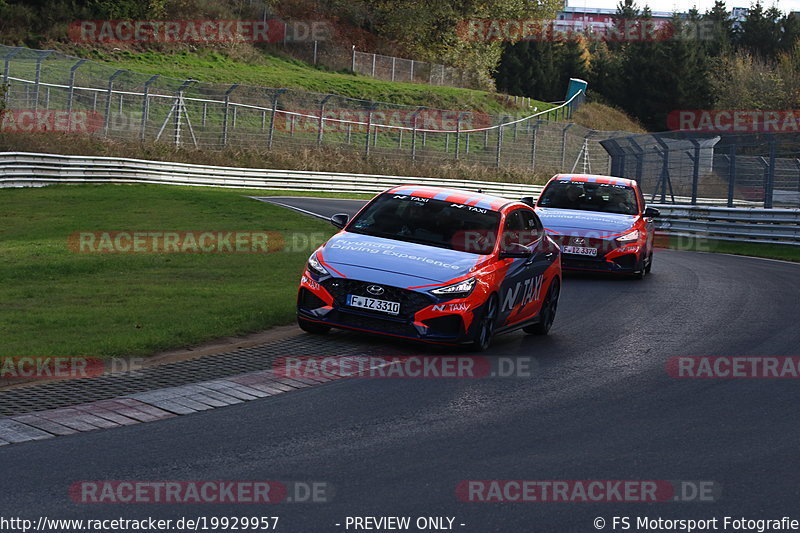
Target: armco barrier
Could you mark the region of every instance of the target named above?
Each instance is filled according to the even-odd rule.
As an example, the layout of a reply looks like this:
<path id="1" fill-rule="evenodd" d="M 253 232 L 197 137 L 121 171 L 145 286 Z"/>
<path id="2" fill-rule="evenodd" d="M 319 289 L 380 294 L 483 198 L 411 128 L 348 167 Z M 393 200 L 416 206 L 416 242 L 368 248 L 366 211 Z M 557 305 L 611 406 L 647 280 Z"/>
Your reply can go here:
<path id="1" fill-rule="evenodd" d="M 484 181 L 377 175 L 222 167 L 121 158 L 8 152 L 0 152 L 0 187 L 31 187 L 65 183 L 142 183 L 256 189 L 289 190 L 317 192 L 331 191 L 345 193 L 376 193 L 396 185 L 412 183 L 451 187 L 484 192 L 513 199 L 541 194 L 542 186 Z M 765 209 L 746 207 L 733 208 L 668 204 L 652 204 L 662 212 L 657 221 L 657 229 L 667 234 L 708 238 L 714 240 L 800 245 L 800 209 Z M 698 199 L 706 204 L 725 203 L 725 199 Z"/>
<path id="2" fill-rule="evenodd" d="M 706 238 L 712 240 L 800 245 L 800 210 L 796 209 L 729 208 L 719 207 L 668 205 L 654 205 L 661 213 L 656 222 L 657 229 L 671 235 L 675 235 Z"/>
<path id="3" fill-rule="evenodd" d="M 0 152 L 0 187 L 14 187 L 37 186 L 62 183 L 149 183 L 236 188 L 355 193 L 377 193 L 393 186 L 411 183 L 444 186 L 472 190 L 513 198 L 539 195 L 543 186 L 485 181 L 336 173 L 210 166 L 120 158 L 5 152 Z"/>

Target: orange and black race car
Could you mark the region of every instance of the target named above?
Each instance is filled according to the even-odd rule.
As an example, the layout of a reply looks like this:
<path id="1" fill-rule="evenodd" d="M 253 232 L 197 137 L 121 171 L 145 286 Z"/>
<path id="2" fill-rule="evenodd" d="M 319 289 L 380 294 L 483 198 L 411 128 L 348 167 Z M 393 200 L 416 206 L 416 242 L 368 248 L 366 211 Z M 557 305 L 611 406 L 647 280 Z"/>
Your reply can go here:
<path id="1" fill-rule="evenodd" d="M 559 248 L 546 233 L 532 206 L 521 202 L 469 191 L 412 185 L 396 187 L 378 195 L 350 220 L 346 214 L 334 215 L 331 221 L 342 230 L 312 254 L 300 283 L 297 311 L 299 325 L 308 332 L 322 333 L 333 327 L 359 330 L 443 344 L 470 344 L 481 351 L 488 347 L 494 334 L 520 328 L 529 333 L 546 335 L 554 319 L 560 293 L 561 267 Z"/>
<path id="2" fill-rule="evenodd" d="M 652 218 L 659 215 L 658 209 L 646 207 L 642 192 L 635 181 L 616 177 L 585 174 L 558 174 L 548 182 L 536 203 L 535 209 L 551 238 L 560 244 L 562 253 L 562 264 L 565 269 L 608 272 L 629 275 L 641 279 L 652 269 L 654 227 Z"/>

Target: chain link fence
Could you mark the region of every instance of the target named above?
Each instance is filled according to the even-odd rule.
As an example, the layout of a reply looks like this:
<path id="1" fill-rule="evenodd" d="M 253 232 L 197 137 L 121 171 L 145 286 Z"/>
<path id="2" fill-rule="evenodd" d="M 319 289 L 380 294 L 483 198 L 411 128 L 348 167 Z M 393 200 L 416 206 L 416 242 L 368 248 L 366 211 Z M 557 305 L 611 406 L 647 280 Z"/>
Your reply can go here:
<path id="1" fill-rule="evenodd" d="M 321 65 L 335 71 L 345 71 L 386 81 L 418 83 L 481 90 L 494 90 L 495 86 L 493 80 L 476 72 L 464 70 L 441 64 L 359 51 L 353 46 L 349 48 L 338 45 L 332 41 L 309 41 L 307 42 L 294 42 L 287 46 L 271 45 L 284 53 L 313 65 Z"/>
<path id="2" fill-rule="evenodd" d="M 675 203 L 677 197 L 692 204 L 702 203 L 702 198 L 721 198 L 728 207 L 745 203 L 766 207 L 800 207 L 800 133 L 730 133 L 667 132 L 647 135 L 634 135 L 600 142 L 611 155 L 611 174 L 636 179 L 655 201 Z"/>
<path id="3" fill-rule="evenodd" d="M 567 121 L 585 98 L 581 91 L 560 106 L 520 116 L 396 105 L 293 90 L 203 82 L 140 74 L 50 51 L 0 47 L 7 111 L 3 114 L 1 131 L 71 131 L 129 141 L 161 142 L 212 150 L 228 147 L 291 151 L 329 147 L 361 157 L 376 157 L 416 165 L 424 175 L 425 165 L 454 163 L 524 170 L 533 183 L 558 172 L 609 174 L 637 179 L 654 201 L 683 203 L 779 206 L 800 206 L 800 141 L 796 135 L 744 135 L 719 138 L 702 134 L 639 134 L 591 130 Z"/>

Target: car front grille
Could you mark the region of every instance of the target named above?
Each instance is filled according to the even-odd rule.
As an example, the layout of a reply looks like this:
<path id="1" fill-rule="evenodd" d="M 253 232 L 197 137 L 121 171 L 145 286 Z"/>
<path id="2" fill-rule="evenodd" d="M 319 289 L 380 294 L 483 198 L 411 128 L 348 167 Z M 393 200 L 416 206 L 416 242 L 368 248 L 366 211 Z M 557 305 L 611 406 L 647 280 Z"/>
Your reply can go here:
<path id="1" fill-rule="evenodd" d="M 401 303 L 399 317 L 407 318 L 412 316 L 420 310 L 435 303 L 435 299 L 422 293 L 411 290 L 375 283 L 349 279 L 333 278 L 322 282 L 323 286 L 334 298 L 338 307 L 346 307 L 348 294 L 361 296 Z M 379 295 L 371 294 L 366 288 L 372 285 L 377 285 L 383 288 L 384 292 Z M 376 316 L 387 316 L 381 313 L 376 313 Z"/>

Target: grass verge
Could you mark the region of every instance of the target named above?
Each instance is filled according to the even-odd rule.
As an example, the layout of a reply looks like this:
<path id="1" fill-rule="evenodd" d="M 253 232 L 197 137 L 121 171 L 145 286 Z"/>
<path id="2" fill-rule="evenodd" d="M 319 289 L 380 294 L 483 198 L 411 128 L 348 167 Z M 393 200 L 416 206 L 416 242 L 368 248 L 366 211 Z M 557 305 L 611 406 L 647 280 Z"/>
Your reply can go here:
<path id="1" fill-rule="evenodd" d="M 256 331 L 293 320 L 296 285 L 310 250 L 263 253 L 74 253 L 68 247 L 68 236 L 77 231 L 148 230 L 153 231 L 192 230 L 296 232 L 323 240 L 335 230 L 323 221 L 243 197 L 248 191 L 219 189 L 140 185 L 84 185 L 4 190 L 0 198 L 0 211 L 4 215 L 0 224 L 0 299 L 3 303 L 0 326 L 3 333 L 0 356 L 81 356 L 104 357 L 149 354 L 164 349 L 195 344 L 214 338 Z"/>
<path id="2" fill-rule="evenodd" d="M 531 111 L 514 104 L 513 100 L 499 94 L 485 91 L 405 82 L 391 82 L 343 72 L 335 72 L 313 66 L 295 59 L 257 53 L 245 59 L 233 58 L 219 51 L 202 49 L 178 52 L 114 50 L 75 48 L 66 50 L 66 52 L 108 64 L 116 68 L 152 75 L 159 75 L 183 79 L 193 78 L 201 81 L 303 90 L 323 94 L 334 94 L 347 97 L 396 104 L 458 110 L 475 110 L 487 112 L 511 112 L 517 114 Z M 532 100 L 530 105 L 542 110 L 552 107 L 549 103 Z"/>
<path id="3" fill-rule="evenodd" d="M 708 252 L 748 256 L 789 261 L 800 262 L 800 246 L 757 243 L 753 243 L 711 240 L 700 237 L 687 237 L 663 236 L 659 238 L 659 246 L 674 249 L 692 251 Z"/>

